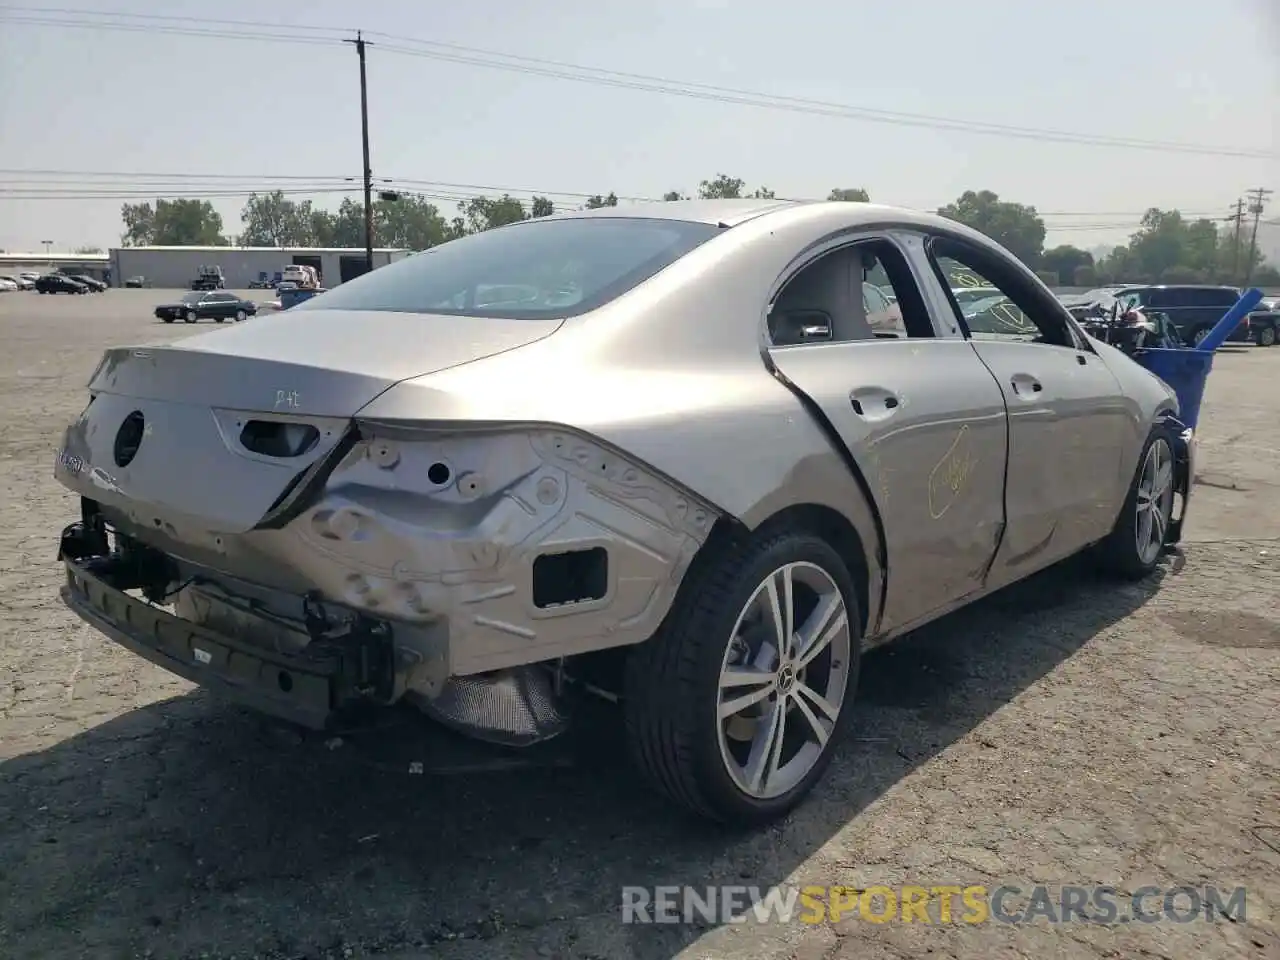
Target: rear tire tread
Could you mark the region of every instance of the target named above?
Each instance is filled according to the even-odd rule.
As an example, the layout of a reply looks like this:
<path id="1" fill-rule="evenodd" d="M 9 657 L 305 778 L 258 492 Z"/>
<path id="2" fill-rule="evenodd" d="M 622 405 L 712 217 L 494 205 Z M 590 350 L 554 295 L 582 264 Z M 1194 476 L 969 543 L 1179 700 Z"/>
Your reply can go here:
<path id="1" fill-rule="evenodd" d="M 745 572 L 764 555 L 789 541 L 814 539 L 835 552 L 820 536 L 802 528 L 782 529 L 758 539 L 735 532 L 715 547 L 713 557 L 696 557 L 674 603 L 655 635 L 629 652 L 627 661 L 624 709 L 627 738 L 635 764 L 660 793 L 698 815 L 722 823 L 737 821 L 709 798 L 699 781 L 697 752 L 692 739 L 699 735 L 694 710 L 698 697 L 708 694 L 700 685 L 699 660 L 706 642 L 727 643 L 728 638 L 717 636 L 718 621 L 723 615 L 725 602 L 741 585 Z M 852 671 L 840 723 L 851 714 L 858 673 Z M 846 598 L 852 629 L 857 620 L 856 595 Z M 763 811 L 755 820 L 775 819 Z"/>

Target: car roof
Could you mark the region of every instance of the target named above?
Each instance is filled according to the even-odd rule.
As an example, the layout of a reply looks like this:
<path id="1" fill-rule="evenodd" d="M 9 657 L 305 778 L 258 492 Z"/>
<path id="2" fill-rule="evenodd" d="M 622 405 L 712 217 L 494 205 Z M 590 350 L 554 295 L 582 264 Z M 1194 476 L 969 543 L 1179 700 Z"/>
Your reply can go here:
<path id="1" fill-rule="evenodd" d="M 542 219 L 568 219 L 606 217 L 625 217 L 697 222 L 715 225 L 733 226 L 773 210 L 792 207 L 811 202 L 781 199 L 737 198 L 733 199 L 694 199 L 671 201 L 648 201 L 558 213 Z"/>
<path id="2" fill-rule="evenodd" d="M 963 224 L 943 217 L 933 212 L 867 202 L 743 198 L 637 202 L 587 210 L 568 211 L 533 220 L 519 221 L 509 226 L 560 219 L 624 217 L 694 222 L 730 227 L 758 218 L 790 211 L 807 210 L 816 218 L 839 206 L 847 217 L 846 227 L 883 225 L 887 222 L 926 229 L 940 230 L 975 241 L 989 247 L 996 246 L 992 240 Z"/>

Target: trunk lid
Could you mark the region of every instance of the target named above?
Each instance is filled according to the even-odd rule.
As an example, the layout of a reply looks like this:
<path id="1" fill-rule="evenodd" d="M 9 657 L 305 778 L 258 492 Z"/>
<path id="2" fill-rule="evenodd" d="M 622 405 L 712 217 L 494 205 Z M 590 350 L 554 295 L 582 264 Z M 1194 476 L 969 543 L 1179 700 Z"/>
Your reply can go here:
<path id="1" fill-rule="evenodd" d="M 554 332 L 562 321 L 533 321 L 333 310 L 284 314 L 167 344 L 109 349 L 90 381 L 91 402 L 66 432 L 55 466 L 55 477 L 72 491 L 119 509 L 142 528 L 163 530 L 173 540 L 207 546 L 220 533 L 244 532 L 257 525 L 301 473 L 335 450 L 357 411 L 397 382 L 477 360 L 540 340 Z"/>
<path id="2" fill-rule="evenodd" d="M 560 320 L 515 320 L 400 313 L 316 310 L 296 313 L 282 312 L 253 322 L 204 333 L 174 343 L 117 348 L 107 351 L 89 385 L 91 392 L 251 411 L 284 412 L 325 417 L 349 417 L 397 382 L 477 360 L 541 340 L 562 325 Z"/>

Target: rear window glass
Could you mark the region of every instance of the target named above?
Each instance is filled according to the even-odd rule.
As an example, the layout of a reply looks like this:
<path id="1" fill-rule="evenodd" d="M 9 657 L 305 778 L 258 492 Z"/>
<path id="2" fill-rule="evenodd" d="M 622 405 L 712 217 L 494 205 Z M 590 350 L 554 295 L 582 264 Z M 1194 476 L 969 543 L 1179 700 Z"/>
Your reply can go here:
<path id="1" fill-rule="evenodd" d="M 548 319 L 569 317 L 593 310 L 625 293 L 714 236 L 720 228 L 704 223 L 643 218 L 585 218 L 527 221 L 467 236 L 385 266 L 297 306 L 293 310 L 344 309 L 520 319 Z"/>

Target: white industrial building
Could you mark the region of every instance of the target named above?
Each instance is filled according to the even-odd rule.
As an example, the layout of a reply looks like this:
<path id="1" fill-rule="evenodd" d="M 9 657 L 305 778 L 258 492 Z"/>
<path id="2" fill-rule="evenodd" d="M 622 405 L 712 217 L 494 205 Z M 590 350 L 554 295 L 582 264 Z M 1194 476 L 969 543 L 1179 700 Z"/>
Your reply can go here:
<path id="1" fill-rule="evenodd" d="M 264 277 L 269 280 L 290 264 L 313 266 L 320 275 L 322 286 L 331 287 L 360 275 L 366 271 L 366 254 L 363 249 L 341 248 L 284 248 L 217 246 L 197 247 L 162 246 L 139 246 L 112 249 L 109 254 L 112 285 L 121 286 L 130 278 L 142 276 L 150 287 L 187 289 L 198 275 L 200 266 L 221 266 L 227 289 L 247 289 L 250 283 Z M 373 263 L 375 269 L 405 257 L 410 251 L 388 248 L 374 248 Z"/>
<path id="2" fill-rule="evenodd" d="M 23 253 L 0 253 L 0 276 L 15 275 L 25 272 L 47 273 L 57 271 L 73 274 L 83 273 L 101 280 L 110 265 L 109 254 Z"/>

